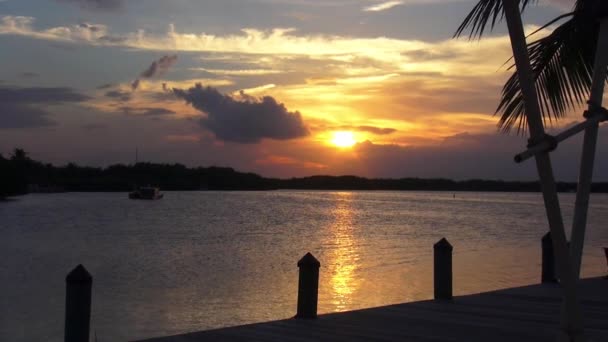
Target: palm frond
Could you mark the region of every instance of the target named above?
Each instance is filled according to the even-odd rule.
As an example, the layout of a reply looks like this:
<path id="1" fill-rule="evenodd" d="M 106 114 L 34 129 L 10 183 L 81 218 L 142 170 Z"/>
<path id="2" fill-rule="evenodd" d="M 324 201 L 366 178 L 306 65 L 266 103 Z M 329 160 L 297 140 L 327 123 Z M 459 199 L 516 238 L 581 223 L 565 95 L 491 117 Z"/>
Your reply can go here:
<path id="1" fill-rule="evenodd" d="M 563 14 L 553 19 L 549 22 L 543 25 L 531 33 L 526 36 L 526 38 L 528 38 L 532 36 L 545 29 L 561 20 L 565 19 L 566 18 L 574 16 L 574 12 L 569 12 L 564 14 Z"/>
<path id="2" fill-rule="evenodd" d="M 483 35 L 488 25 L 490 25 L 490 31 L 504 16 L 502 0 L 480 0 L 466 17 L 456 31 L 454 35 L 455 38 L 462 36 L 466 30 L 470 30 L 469 35 L 469 39 L 481 38 Z M 530 3 L 535 3 L 539 0 L 519 0 L 521 5 L 522 13 Z"/>
<path id="3" fill-rule="evenodd" d="M 598 25 L 584 17 L 575 16 L 555 29 L 550 35 L 528 44 L 528 48 L 541 112 L 545 123 L 550 123 L 564 116 L 568 111 L 585 103 L 591 84 L 593 63 L 598 31 Z M 515 72 L 503 87 L 502 95 L 496 113 L 502 112 L 498 126 L 504 131 L 509 131 L 516 126 L 518 133 L 525 132 L 527 125 L 524 104 L 517 74 Z"/>

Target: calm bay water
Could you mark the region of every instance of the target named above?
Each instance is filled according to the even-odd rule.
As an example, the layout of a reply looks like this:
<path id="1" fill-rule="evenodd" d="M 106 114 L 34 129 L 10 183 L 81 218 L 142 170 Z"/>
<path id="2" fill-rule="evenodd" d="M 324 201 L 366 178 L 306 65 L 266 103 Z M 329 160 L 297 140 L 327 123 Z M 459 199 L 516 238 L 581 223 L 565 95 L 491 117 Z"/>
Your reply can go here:
<path id="1" fill-rule="evenodd" d="M 108 193 L 29 195 L 0 205 L 0 341 L 59 341 L 63 340 L 64 279 L 67 272 L 81 262 L 94 276 L 92 329 L 100 342 L 128 340 L 291 317 L 295 314 L 297 286 L 297 259 L 311 251 L 321 261 L 319 311 L 324 313 L 432 298 L 432 245 L 445 235 L 454 246 L 454 285 L 456 294 L 472 293 L 538 282 L 540 277 L 540 237 L 548 230 L 540 194 L 484 193 L 460 193 L 426 192 L 365 192 L 277 191 L 273 192 L 167 192 L 163 200 L 151 202 L 127 200 L 126 194 Z M 601 247 L 608 246 L 608 195 L 592 195 L 583 276 L 596 276 L 606 273 L 606 262 Z M 570 226 L 574 194 L 561 194 L 566 225 Z"/>

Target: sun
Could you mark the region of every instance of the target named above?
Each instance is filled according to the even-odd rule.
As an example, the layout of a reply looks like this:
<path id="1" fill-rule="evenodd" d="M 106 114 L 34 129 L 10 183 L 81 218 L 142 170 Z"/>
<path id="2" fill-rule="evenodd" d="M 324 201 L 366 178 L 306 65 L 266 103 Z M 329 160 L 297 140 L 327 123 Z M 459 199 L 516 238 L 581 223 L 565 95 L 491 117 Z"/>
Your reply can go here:
<path id="1" fill-rule="evenodd" d="M 357 142 L 353 133 L 354 132 L 346 131 L 338 131 L 333 133 L 333 137 L 331 141 L 332 144 L 338 147 L 343 148 L 348 148 L 354 146 Z"/>

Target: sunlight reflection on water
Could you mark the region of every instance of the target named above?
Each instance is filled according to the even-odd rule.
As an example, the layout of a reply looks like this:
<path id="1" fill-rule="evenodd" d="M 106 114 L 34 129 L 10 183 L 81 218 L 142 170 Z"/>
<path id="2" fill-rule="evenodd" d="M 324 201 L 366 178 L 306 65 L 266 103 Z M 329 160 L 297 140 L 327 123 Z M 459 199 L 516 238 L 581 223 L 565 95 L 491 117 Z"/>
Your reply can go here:
<path id="1" fill-rule="evenodd" d="M 329 263 L 328 265 L 331 276 L 330 282 L 332 291 L 331 298 L 331 302 L 335 307 L 333 311 L 342 311 L 347 310 L 352 302 L 352 295 L 359 288 L 358 279 L 354 276 L 354 272 L 360 267 L 359 262 L 358 247 L 359 243 L 356 239 L 353 233 L 352 208 L 351 209 L 352 193 L 348 192 L 340 192 L 336 201 L 335 207 L 332 211 L 335 220 L 329 228 L 331 232 L 328 236 L 331 240 L 327 244 L 333 244 L 332 252 L 327 258 Z"/>
<path id="2" fill-rule="evenodd" d="M 540 194 L 460 193 L 455 200 L 450 192 L 333 192 L 311 191 L 243 192 L 209 192 L 167 192 L 164 200 L 147 203 L 127 200 L 124 194 L 73 194 L 31 195 L 0 205 L 0 302 L 0 341 L 61 341 L 63 337 L 64 278 L 67 271 L 82 262 L 94 276 L 92 328 L 101 341 L 120 341 L 292 317 L 295 313 L 298 271 L 295 263 L 307 252 L 311 252 L 320 260 L 319 313 L 327 313 L 432 298 L 432 245 L 445 235 L 454 246 L 454 293 L 458 295 L 538 282 L 540 277 L 540 238 L 547 230 Z M 606 262 L 601 247 L 608 245 L 608 205 L 608 195 L 594 195 L 592 199 L 583 274 L 589 276 L 605 274 Z M 566 226 L 570 224 L 574 195 L 561 194 Z"/>

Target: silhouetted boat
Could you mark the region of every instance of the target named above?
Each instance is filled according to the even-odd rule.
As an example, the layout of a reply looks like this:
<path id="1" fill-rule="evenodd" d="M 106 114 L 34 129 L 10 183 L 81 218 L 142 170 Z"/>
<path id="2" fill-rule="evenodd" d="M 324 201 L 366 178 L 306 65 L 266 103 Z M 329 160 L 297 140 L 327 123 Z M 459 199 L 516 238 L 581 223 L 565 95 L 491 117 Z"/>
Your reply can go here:
<path id="1" fill-rule="evenodd" d="M 135 190 L 131 192 L 130 192 L 128 197 L 131 199 L 150 200 L 157 200 L 163 198 L 164 194 L 160 193 L 159 188 L 148 186 L 146 187 L 140 187 Z"/>

